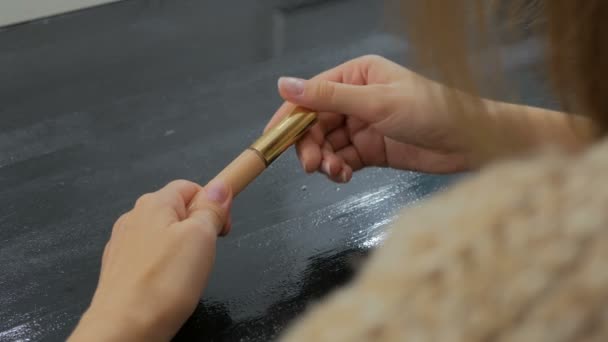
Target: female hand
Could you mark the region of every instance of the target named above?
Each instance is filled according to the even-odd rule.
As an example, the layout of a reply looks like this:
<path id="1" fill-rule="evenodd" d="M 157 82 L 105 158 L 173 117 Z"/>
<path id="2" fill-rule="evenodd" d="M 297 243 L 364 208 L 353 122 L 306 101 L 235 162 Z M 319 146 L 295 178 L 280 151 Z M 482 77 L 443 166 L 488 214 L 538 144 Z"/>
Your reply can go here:
<path id="1" fill-rule="evenodd" d="M 121 216 L 114 225 L 111 237 L 104 251 L 99 282 L 91 304 L 70 339 L 75 340 L 131 340 L 138 341 L 169 340 L 193 312 L 205 287 L 214 259 L 217 235 L 226 234 L 229 229 L 228 216 L 231 203 L 231 191 L 222 181 L 213 181 L 204 188 L 192 182 L 180 180 L 170 183 L 160 190 L 140 197 L 131 211 Z"/>
<path id="2" fill-rule="evenodd" d="M 401 66 L 379 56 L 365 56 L 350 61 L 318 75 L 310 80 L 290 78 L 281 78 L 278 85 L 280 94 L 286 102 L 278 109 L 266 128 L 275 124 L 297 104 L 319 112 L 318 123 L 296 144 L 298 156 L 306 172 L 321 171 L 337 182 L 347 182 L 355 171 L 367 166 L 379 166 L 435 173 L 445 173 L 466 170 L 467 151 L 458 137 L 446 108 L 437 102 L 433 92 L 441 90 L 440 85 L 412 72 Z"/>

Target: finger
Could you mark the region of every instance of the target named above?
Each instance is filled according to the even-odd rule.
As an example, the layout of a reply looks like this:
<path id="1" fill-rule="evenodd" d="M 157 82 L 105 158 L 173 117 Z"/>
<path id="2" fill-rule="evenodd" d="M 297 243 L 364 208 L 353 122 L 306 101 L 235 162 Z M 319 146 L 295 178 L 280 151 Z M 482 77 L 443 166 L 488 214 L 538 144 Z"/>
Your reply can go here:
<path id="1" fill-rule="evenodd" d="M 223 226 L 219 234 L 219 236 L 227 236 L 230 232 L 232 228 L 232 219 L 231 212 L 232 204 L 232 200 L 230 200 L 227 205 L 228 206 L 224 206 L 225 212 L 226 218 Z"/>
<path id="2" fill-rule="evenodd" d="M 317 124 L 321 129 L 319 130 L 323 133 L 323 137 L 330 132 L 338 128 L 339 127 L 344 126 L 345 122 L 346 116 L 330 112 L 319 112 L 317 116 Z"/>
<path id="3" fill-rule="evenodd" d="M 105 268 L 109 262 L 109 256 L 111 240 L 109 240 L 106 244 L 104 248 L 104 250 L 102 256 L 100 271 L 100 274 L 103 274 Z"/>
<path id="4" fill-rule="evenodd" d="M 275 113 L 267 124 L 264 129 L 264 133 L 268 131 L 269 129 L 273 127 L 279 122 L 287 115 L 293 111 L 296 107 L 297 106 L 288 102 L 284 102 Z"/>
<path id="5" fill-rule="evenodd" d="M 192 305 L 189 310 L 193 310 L 196 303 L 196 299 L 200 297 L 204 288 L 205 288 L 214 263 L 216 252 L 218 233 L 217 226 L 206 218 L 203 217 L 201 212 L 197 212 L 194 216 L 180 222 L 172 224 L 168 230 L 170 237 L 176 238 L 178 250 L 175 252 L 181 254 L 177 264 L 174 266 L 193 271 L 188 274 L 188 283 L 192 285 L 184 290 L 191 292 L 189 296 L 194 300 L 187 305 Z"/>
<path id="6" fill-rule="evenodd" d="M 346 128 L 340 127 L 330 132 L 325 138 L 327 142 L 332 148 L 335 151 L 339 150 L 351 144 L 350 140 L 349 135 Z"/>
<path id="7" fill-rule="evenodd" d="M 332 172 L 332 174 L 327 176 L 328 178 L 334 182 L 339 183 L 345 183 L 349 182 L 352 177 L 352 172 L 353 174 L 352 168 L 348 165 L 346 163 L 342 162 L 340 165 L 340 169 L 336 172 Z"/>
<path id="8" fill-rule="evenodd" d="M 323 152 L 327 151 L 328 152 L 333 152 L 334 150 L 330 143 L 326 141 L 325 140 L 321 148 Z M 325 155 L 324 156 L 325 158 Z"/>
<path id="9" fill-rule="evenodd" d="M 301 143 L 296 144 L 296 149 L 298 153 L 298 157 L 305 171 L 309 173 L 319 168 L 319 165 L 321 156 L 319 152 L 319 146 L 323 143 L 325 134 L 330 131 L 344 124 L 344 116 L 333 113 L 322 112 L 317 114 L 317 122 L 300 140 Z M 266 128 L 270 127 L 275 124 L 271 122 Z"/>
<path id="10" fill-rule="evenodd" d="M 225 225 L 224 226 L 223 230 L 221 231 L 220 236 L 227 236 L 230 232 L 232 228 L 232 216 L 229 214 Z"/>
<path id="11" fill-rule="evenodd" d="M 327 132 L 332 130 L 342 124 L 344 120 L 343 115 L 329 112 L 317 112 L 317 123 L 314 125 L 323 127 L 323 132 Z M 288 102 L 284 102 L 271 119 L 265 127 L 264 132 L 266 132 L 280 122 L 284 117 L 290 113 L 292 113 L 297 106 Z"/>
<path id="12" fill-rule="evenodd" d="M 120 231 L 124 228 L 129 212 L 122 214 L 117 220 L 113 226 L 111 233 L 110 240 Z"/>
<path id="13" fill-rule="evenodd" d="M 385 139 L 383 135 L 377 132 L 372 128 L 361 130 L 355 133 L 350 133 L 352 145 L 361 147 L 361 150 L 356 151 L 367 151 L 367 153 L 360 153 L 359 156 L 363 164 L 367 166 L 386 166 L 387 164 L 386 148 Z"/>
<path id="14" fill-rule="evenodd" d="M 343 159 L 341 155 L 336 153 L 329 149 L 323 150 L 323 160 L 322 165 L 320 171 L 327 175 L 332 181 L 340 183 L 346 183 L 350 181 L 352 177 L 353 171 L 352 167 Z"/>
<path id="15" fill-rule="evenodd" d="M 323 72 L 312 78 L 315 79 L 326 80 L 336 82 L 342 82 L 344 72 L 349 72 L 352 60 L 336 67 Z M 293 111 L 297 106 L 288 102 L 284 102 L 275 113 L 269 122 L 265 127 L 264 132 L 275 125 L 287 115 Z M 277 85 L 280 89 L 280 78 Z"/>
<path id="16" fill-rule="evenodd" d="M 323 161 L 321 167 L 321 171 L 329 177 L 333 179 L 332 177 L 338 177 L 338 180 L 343 167 L 344 161 L 334 153 L 328 150 L 323 150 Z"/>
<path id="17" fill-rule="evenodd" d="M 296 149 L 298 157 L 300 161 L 305 172 L 310 173 L 318 169 L 320 166 L 322 160 L 322 156 L 321 151 L 319 145 L 314 140 L 313 136 L 309 131 L 296 145 Z"/>
<path id="18" fill-rule="evenodd" d="M 187 213 L 186 207 L 187 208 L 195 196 L 202 188 L 199 184 L 185 180 L 175 180 L 166 185 L 165 187 L 158 191 L 158 194 L 164 198 L 178 214 L 179 220 L 185 219 Z"/>
<path id="19" fill-rule="evenodd" d="M 351 169 L 351 176 L 354 169 L 356 171 L 361 169 L 365 166 L 360 157 L 355 147 L 351 145 L 349 145 L 335 152 L 339 156 L 345 161 L 345 163 L 349 165 Z"/>
<path id="20" fill-rule="evenodd" d="M 310 173 L 318 169 L 320 165 L 322 157 L 319 146 L 323 143 L 325 133 L 336 128 L 337 127 L 344 124 L 343 116 L 333 113 L 322 112 L 318 114 L 317 124 L 310 128 L 308 132 L 300 139 L 296 145 L 296 151 L 301 164 L 305 172 Z M 276 123 L 272 122 L 268 124 L 267 129 Z"/>
<path id="21" fill-rule="evenodd" d="M 138 214 L 143 213 L 147 216 L 153 216 L 157 224 L 166 225 L 184 219 L 187 213 L 186 207 L 191 201 L 195 194 L 199 192 L 201 188 L 199 184 L 184 180 L 177 180 L 171 182 L 161 189 L 153 193 L 143 195 L 137 201 L 135 207 Z"/>
<path id="22" fill-rule="evenodd" d="M 389 63 L 397 70 L 402 70 L 402 67 L 394 63 L 388 61 L 382 57 L 376 56 L 363 56 L 348 61 L 315 76 L 310 80 L 326 81 L 356 85 L 365 85 L 368 81 L 368 74 L 372 65 Z M 265 131 L 276 124 L 286 115 L 292 111 L 297 106 L 288 102 L 284 102 L 281 107 L 277 110 L 264 130 Z M 320 110 L 317 107 L 312 109 Z M 342 111 L 334 111 L 339 113 Z M 280 89 L 280 84 L 277 85 Z"/>
<path id="23" fill-rule="evenodd" d="M 318 170 L 321 164 L 322 158 L 321 148 L 325 141 L 325 134 L 330 131 L 341 125 L 344 125 L 344 116 L 333 113 L 323 112 L 318 114 L 317 125 L 313 126 L 305 136 L 301 139 L 300 143 L 296 144 L 296 149 L 298 153 L 298 156 L 303 166 L 304 170 L 308 173 Z"/>
<path id="24" fill-rule="evenodd" d="M 342 183 L 347 183 L 352 179 L 353 171 L 351 167 L 347 164 L 345 164 L 347 163 L 343 164 L 342 170 L 340 174 L 340 179 Z"/>
<path id="25" fill-rule="evenodd" d="M 232 201 L 232 193 L 230 187 L 222 180 L 212 180 L 194 199 L 189 208 L 188 217 L 185 221 L 202 227 L 205 229 L 213 228 L 217 236 L 221 233 L 228 218 L 228 214 Z"/>
<path id="26" fill-rule="evenodd" d="M 102 256 L 101 265 L 101 269 L 100 273 L 103 273 L 104 267 L 108 264 L 111 245 L 112 240 L 116 238 L 117 234 L 122 231 L 123 231 L 128 218 L 129 212 L 123 214 L 117 219 L 112 228 L 111 234 L 109 239 L 104 248 Z"/>
<path id="27" fill-rule="evenodd" d="M 318 111 L 334 112 L 353 116 L 370 123 L 377 123 L 387 118 L 392 111 L 390 97 L 392 93 L 392 87 L 388 85 L 354 85 L 316 79 L 307 80 L 289 77 L 281 77 L 279 81 L 279 93 L 286 101 Z"/>
<path id="28" fill-rule="evenodd" d="M 227 221 L 227 215 L 226 210 L 220 207 L 209 204 L 206 204 L 205 206 L 194 211 L 192 213 L 186 220 L 182 221 L 183 224 L 195 227 L 202 230 L 208 230 L 214 232 L 215 236 L 219 236 L 222 234 L 225 224 Z"/>

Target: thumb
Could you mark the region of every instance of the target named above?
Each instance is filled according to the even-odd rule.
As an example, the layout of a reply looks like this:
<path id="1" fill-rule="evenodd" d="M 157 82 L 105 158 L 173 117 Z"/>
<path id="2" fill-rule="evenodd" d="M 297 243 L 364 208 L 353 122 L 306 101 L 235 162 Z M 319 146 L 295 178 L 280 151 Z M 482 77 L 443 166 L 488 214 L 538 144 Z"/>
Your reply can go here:
<path id="1" fill-rule="evenodd" d="M 339 113 L 354 116 L 368 123 L 375 123 L 385 118 L 389 114 L 390 102 L 390 96 L 386 96 L 391 92 L 391 86 L 381 84 L 373 85 L 354 85 L 335 82 L 314 78 L 310 80 L 288 77 L 281 77 L 278 82 L 279 94 L 287 101 L 305 107 L 320 111 Z"/>
<path id="2" fill-rule="evenodd" d="M 191 202 L 188 208 L 188 216 L 187 220 L 191 220 L 199 224 L 210 226 L 215 229 L 218 235 L 225 235 L 224 231 L 227 225 L 232 198 L 232 194 L 231 190 L 224 181 L 218 179 L 212 181 L 203 188 L 194 198 Z"/>

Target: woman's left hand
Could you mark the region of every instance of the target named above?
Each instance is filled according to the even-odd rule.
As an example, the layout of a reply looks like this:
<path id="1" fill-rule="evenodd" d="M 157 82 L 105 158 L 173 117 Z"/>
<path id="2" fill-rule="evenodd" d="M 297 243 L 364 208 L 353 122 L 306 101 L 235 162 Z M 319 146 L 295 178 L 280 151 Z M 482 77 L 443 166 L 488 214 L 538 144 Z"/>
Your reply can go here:
<path id="1" fill-rule="evenodd" d="M 90 307 L 85 313 L 70 340 L 124 340 L 139 341 L 170 340 L 195 309 L 206 283 L 214 261 L 217 236 L 226 234 L 230 228 L 229 213 L 232 200 L 231 190 L 222 181 L 213 181 L 204 188 L 194 183 L 181 180 L 172 182 L 157 192 L 144 195 L 138 199 L 133 209 L 119 218 L 114 225 L 111 237 L 104 251 L 99 282 Z"/>

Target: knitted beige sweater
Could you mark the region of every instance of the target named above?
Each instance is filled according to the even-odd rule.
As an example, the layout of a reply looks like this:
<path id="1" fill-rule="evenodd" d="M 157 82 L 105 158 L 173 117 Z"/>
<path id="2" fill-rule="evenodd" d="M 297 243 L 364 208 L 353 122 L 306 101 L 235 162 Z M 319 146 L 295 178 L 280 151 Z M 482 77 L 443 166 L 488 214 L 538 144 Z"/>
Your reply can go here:
<path id="1" fill-rule="evenodd" d="M 548 153 L 529 161 L 513 161 L 493 166 L 417 207 L 405 210 L 383 246 L 375 252 L 357 278 L 350 285 L 330 296 L 326 301 L 315 306 L 284 336 L 284 341 L 547 341 L 608 341 L 608 142 L 602 142 L 583 155 L 571 157 Z"/>

